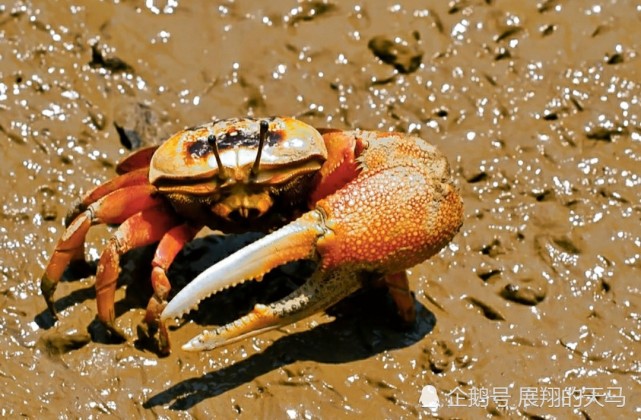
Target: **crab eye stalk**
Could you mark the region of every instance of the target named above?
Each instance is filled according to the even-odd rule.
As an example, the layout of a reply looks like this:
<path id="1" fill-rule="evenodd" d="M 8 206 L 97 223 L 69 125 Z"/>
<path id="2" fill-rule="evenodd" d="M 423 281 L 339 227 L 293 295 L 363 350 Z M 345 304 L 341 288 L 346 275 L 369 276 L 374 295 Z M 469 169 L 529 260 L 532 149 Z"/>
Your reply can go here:
<path id="1" fill-rule="evenodd" d="M 259 143 L 255 161 L 252 167 L 251 172 L 251 176 L 256 176 L 258 173 L 260 161 L 265 142 L 269 128 L 269 122 L 266 120 L 261 120 L 260 123 L 259 139 Z"/>
<path id="2" fill-rule="evenodd" d="M 217 144 L 217 140 L 216 135 L 212 134 L 207 137 L 208 143 L 212 149 L 219 169 L 218 174 L 218 178 L 222 180 L 226 180 L 228 178 L 221 160 Z"/>

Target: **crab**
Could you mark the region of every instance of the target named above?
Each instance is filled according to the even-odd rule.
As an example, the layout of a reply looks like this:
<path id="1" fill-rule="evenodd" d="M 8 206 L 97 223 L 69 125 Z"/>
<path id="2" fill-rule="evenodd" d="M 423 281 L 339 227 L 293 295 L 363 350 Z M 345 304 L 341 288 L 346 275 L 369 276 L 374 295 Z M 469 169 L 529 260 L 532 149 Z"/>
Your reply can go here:
<path id="1" fill-rule="evenodd" d="M 114 336 L 125 337 L 116 326 L 114 304 L 121 255 L 134 248 L 158 242 L 152 262 L 151 283 L 153 291 L 143 320 L 150 334 L 156 338 L 161 355 L 171 352 L 167 322 L 196 308 L 203 299 L 219 291 L 248 280 L 259 280 L 270 270 L 291 261 L 309 259 L 317 262 L 316 270 L 302 286 L 283 299 L 270 304 L 257 304 L 248 314 L 231 323 L 203 332 L 182 347 L 187 350 L 210 349 L 300 320 L 328 308 L 374 279 L 387 286 L 401 321 L 410 325 L 417 316 L 406 270 L 436 254 L 452 240 L 463 222 L 462 200 L 454 184 L 446 158 L 435 147 L 417 136 L 395 132 L 318 130 L 292 117 L 224 119 L 178 132 L 161 145 L 136 151 L 117 165 L 118 176 L 90 191 L 69 215 L 66 230 L 58 242 L 41 279 L 41 290 L 50 311 L 57 320 L 53 296 L 58 283 L 69 264 L 84 261 L 84 241 L 90 226 L 97 224 L 119 225 L 99 257 L 95 283 L 98 318 Z M 263 231 L 268 234 L 205 270 L 169 301 L 171 286 L 166 273 L 178 253 L 204 227 L 225 233 Z"/>

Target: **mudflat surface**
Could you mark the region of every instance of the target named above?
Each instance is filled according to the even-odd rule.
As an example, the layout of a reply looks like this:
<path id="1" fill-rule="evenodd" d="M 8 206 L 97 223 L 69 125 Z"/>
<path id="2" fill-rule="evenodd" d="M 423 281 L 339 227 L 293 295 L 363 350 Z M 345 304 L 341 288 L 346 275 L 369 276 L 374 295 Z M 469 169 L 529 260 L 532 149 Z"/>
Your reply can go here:
<path id="1" fill-rule="evenodd" d="M 641 416 L 641 88 L 641 7 L 630 1 L 494 1 L 314 2 L 274 1 L 260 7 L 249 2 L 171 1 L 81 2 L 20 1 L 0 6 L 0 381 L 0 414 L 13 417 L 338 418 L 484 417 L 635 418 Z M 118 293 L 118 324 L 130 338 L 125 344 L 103 343 L 94 333 L 93 277 L 62 283 L 56 294 L 61 320 L 53 326 L 37 285 L 73 202 L 97 184 L 114 176 L 114 164 L 126 154 L 115 126 L 134 133 L 133 146 L 157 143 L 174 131 L 219 117 L 292 115 L 319 127 L 412 131 L 436 144 L 449 158 L 465 202 L 465 222 L 459 235 L 438 256 L 410 270 L 420 319 L 409 332 L 395 328 L 388 298 L 378 291 L 361 292 L 327 314 L 208 353 L 188 354 L 177 346 L 210 324 L 228 321 L 278 292 L 272 284 L 293 284 L 306 270 L 297 266 L 263 281 L 220 296 L 182 327 L 171 331 L 175 351 L 162 359 L 135 343 L 146 298 L 149 250 L 130 256 L 123 266 L 123 284 Z M 250 236 L 226 240 L 202 238 L 186 250 L 169 273 L 177 288 L 221 255 L 254 239 Z M 95 228 L 88 237 L 87 258 L 96 260 L 110 230 Z M 433 385 L 441 405 L 435 411 L 419 404 L 422 388 Z"/>

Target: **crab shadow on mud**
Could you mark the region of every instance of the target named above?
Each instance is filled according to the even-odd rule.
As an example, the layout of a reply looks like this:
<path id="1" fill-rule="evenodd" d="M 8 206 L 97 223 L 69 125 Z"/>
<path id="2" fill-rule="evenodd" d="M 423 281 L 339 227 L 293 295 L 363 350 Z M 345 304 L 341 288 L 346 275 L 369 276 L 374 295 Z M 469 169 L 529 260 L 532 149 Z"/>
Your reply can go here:
<path id="1" fill-rule="evenodd" d="M 417 313 L 416 323 L 412 327 L 404 329 L 399 328 L 394 318 L 395 308 L 384 288 L 362 290 L 347 298 L 327 311 L 328 315 L 336 316 L 334 320 L 305 331 L 284 336 L 271 343 L 265 350 L 236 363 L 197 377 L 186 379 L 151 397 L 142 405 L 147 409 L 166 405 L 173 410 L 187 410 L 207 399 L 219 396 L 272 371 L 300 361 L 311 361 L 326 364 L 340 364 L 365 359 L 388 350 L 392 350 L 411 346 L 422 339 L 433 330 L 436 322 L 435 315 L 419 303 L 415 302 Z M 211 357 L 216 357 L 214 349 Z"/>

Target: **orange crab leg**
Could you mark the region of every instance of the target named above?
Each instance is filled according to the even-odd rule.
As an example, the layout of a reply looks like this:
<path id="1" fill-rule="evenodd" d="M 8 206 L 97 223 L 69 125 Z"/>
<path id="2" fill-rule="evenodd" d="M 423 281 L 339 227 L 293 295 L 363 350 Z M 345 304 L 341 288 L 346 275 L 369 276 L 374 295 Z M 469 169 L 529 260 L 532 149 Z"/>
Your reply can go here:
<path id="1" fill-rule="evenodd" d="M 388 291 L 396 305 L 399 316 L 404 324 L 410 325 L 416 320 L 416 312 L 414 302 L 414 298 L 409 288 L 409 284 L 407 274 L 404 270 L 397 273 L 387 275 L 384 277 L 384 281 L 388 288 Z"/>
<path id="2" fill-rule="evenodd" d="M 357 176 L 360 171 L 358 165 L 357 158 L 363 151 L 364 145 L 361 139 L 347 133 L 336 131 L 329 131 L 322 135 L 328 152 L 328 158 L 316 175 L 316 177 L 309 201 L 310 208 L 313 208 L 316 202 L 335 192 Z"/>
<path id="3" fill-rule="evenodd" d="M 167 232 L 178 223 L 177 216 L 165 204 L 145 209 L 131 216 L 121 224 L 102 252 L 98 266 L 95 283 L 98 312 L 98 318 L 115 334 L 123 336 L 114 326 L 115 317 L 114 302 L 116 286 L 120 268 L 119 264 L 121 255 L 132 249 L 160 241 Z"/>
<path id="4" fill-rule="evenodd" d="M 89 192 L 66 217 L 67 226 L 81 213 L 87 209 L 87 207 L 103 197 L 117 190 L 131 186 L 148 184 L 148 168 L 142 168 L 117 177 L 98 186 Z"/>
<path id="5" fill-rule="evenodd" d="M 128 156 L 119 163 L 116 168 L 116 172 L 119 174 L 124 174 L 131 171 L 139 169 L 147 168 L 149 165 L 152 157 L 154 153 L 155 153 L 159 146 L 151 146 L 136 151 Z"/>
<path id="6" fill-rule="evenodd" d="M 142 168 L 122 175 L 112 179 L 97 187 L 84 197 L 81 203 L 86 207 L 101 198 L 114 191 L 127 187 L 137 185 L 148 184 L 148 168 Z"/>
<path id="7" fill-rule="evenodd" d="M 155 188 L 148 184 L 146 185 L 137 185 L 123 188 L 112 192 L 90 205 L 73 220 L 57 244 L 41 280 L 41 290 L 50 311 L 55 318 L 53 295 L 58 283 L 70 262 L 84 259 L 84 240 L 89 229 L 92 225 L 100 223 L 117 224 L 143 209 L 159 205 L 165 201 L 154 195 Z"/>
<path id="8" fill-rule="evenodd" d="M 166 273 L 176 256 L 184 247 L 188 242 L 192 240 L 202 227 L 186 223 L 174 227 L 164 234 L 157 247 L 152 264 L 153 268 L 151 278 L 154 294 L 149 301 L 144 321 L 149 327 L 149 334 L 153 335 L 155 330 L 158 330 L 160 349 L 161 354 L 169 354 L 170 348 L 168 334 L 165 324 L 160 321 L 160 314 L 166 305 L 171 286 Z"/>

